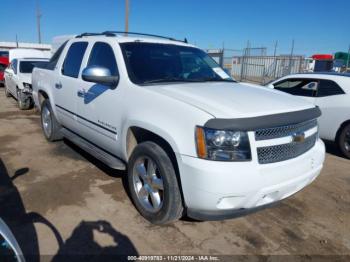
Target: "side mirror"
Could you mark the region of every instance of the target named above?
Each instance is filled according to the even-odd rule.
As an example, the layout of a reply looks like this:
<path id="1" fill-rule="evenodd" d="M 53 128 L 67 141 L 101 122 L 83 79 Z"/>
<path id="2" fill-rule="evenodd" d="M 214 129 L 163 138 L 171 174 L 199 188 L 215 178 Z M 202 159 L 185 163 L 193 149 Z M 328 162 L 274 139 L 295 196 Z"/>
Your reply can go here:
<path id="1" fill-rule="evenodd" d="M 273 84 L 269 84 L 265 87 L 272 89 L 274 89 L 274 85 Z"/>
<path id="2" fill-rule="evenodd" d="M 98 66 L 92 66 L 84 69 L 82 73 L 82 78 L 84 81 L 91 82 L 108 86 L 112 87 L 116 87 L 118 84 L 119 80 L 119 76 L 113 76 L 108 68 L 106 68 Z"/>

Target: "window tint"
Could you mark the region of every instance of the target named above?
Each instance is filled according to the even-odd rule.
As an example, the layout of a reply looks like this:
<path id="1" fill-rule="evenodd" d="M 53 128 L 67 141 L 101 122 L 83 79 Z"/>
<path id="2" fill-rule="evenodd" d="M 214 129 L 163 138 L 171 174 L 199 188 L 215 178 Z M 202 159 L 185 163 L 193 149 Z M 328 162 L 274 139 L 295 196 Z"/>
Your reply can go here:
<path id="1" fill-rule="evenodd" d="M 83 58 L 88 44 L 87 42 L 76 42 L 71 45 L 67 53 L 62 69 L 62 74 L 67 76 L 76 78 L 78 77 L 82 61 Z"/>
<path id="2" fill-rule="evenodd" d="M 61 45 L 57 50 L 53 56 L 52 56 L 50 60 L 47 64 L 45 68 L 49 70 L 54 70 L 63 51 L 67 43 L 67 41 Z"/>
<path id="3" fill-rule="evenodd" d="M 113 50 L 110 45 L 102 42 L 97 42 L 93 47 L 92 51 L 91 52 L 88 64 L 88 66 L 98 66 L 103 67 L 109 69 L 111 73 L 114 77 L 118 75 L 118 71 L 115 56 Z"/>
<path id="4" fill-rule="evenodd" d="M 278 90 L 294 95 L 301 96 L 311 97 L 315 96 L 315 90 L 309 88 L 311 83 L 317 83 L 317 80 L 313 79 L 287 79 L 289 80 L 284 80 L 274 85 L 275 89 Z"/>
<path id="5" fill-rule="evenodd" d="M 320 83 L 318 89 L 317 96 L 320 97 L 332 96 L 333 95 L 345 94 L 341 87 L 335 82 L 330 80 L 320 80 Z"/>

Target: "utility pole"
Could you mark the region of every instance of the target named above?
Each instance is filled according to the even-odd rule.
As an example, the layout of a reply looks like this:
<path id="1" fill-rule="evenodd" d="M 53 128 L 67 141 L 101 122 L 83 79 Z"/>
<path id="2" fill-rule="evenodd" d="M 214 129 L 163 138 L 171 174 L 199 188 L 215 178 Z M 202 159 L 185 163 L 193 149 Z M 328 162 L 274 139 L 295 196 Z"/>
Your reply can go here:
<path id="1" fill-rule="evenodd" d="M 125 0 L 125 30 L 127 36 L 129 29 L 129 0 Z"/>
<path id="2" fill-rule="evenodd" d="M 347 60 L 347 64 L 346 71 L 347 71 L 350 65 L 350 46 L 349 44 L 348 55 Z"/>
<path id="3" fill-rule="evenodd" d="M 17 33 L 16 36 L 16 47 L 19 48 L 18 37 Z"/>
<path id="4" fill-rule="evenodd" d="M 36 12 L 37 23 L 38 39 L 38 43 L 41 44 L 41 21 L 40 21 L 42 16 L 39 5 L 39 0 L 37 0 L 36 5 L 37 3 Z"/>

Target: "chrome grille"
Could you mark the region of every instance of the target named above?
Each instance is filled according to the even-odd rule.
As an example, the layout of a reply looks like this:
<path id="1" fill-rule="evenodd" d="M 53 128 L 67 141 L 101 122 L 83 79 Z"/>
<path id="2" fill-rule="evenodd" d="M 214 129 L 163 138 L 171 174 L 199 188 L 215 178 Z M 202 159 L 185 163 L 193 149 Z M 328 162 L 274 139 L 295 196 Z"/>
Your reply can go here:
<path id="1" fill-rule="evenodd" d="M 295 158 L 303 154 L 311 149 L 315 144 L 319 133 L 315 133 L 315 134 L 307 138 L 301 143 L 295 142 L 273 146 L 263 147 L 257 149 L 259 164 L 266 164 L 279 162 Z"/>
<path id="2" fill-rule="evenodd" d="M 297 124 L 279 127 L 274 128 L 270 128 L 258 130 L 255 133 L 255 137 L 256 141 L 266 140 L 270 139 L 274 139 L 283 137 L 290 136 L 295 133 L 302 132 L 304 132 L 317 126 L 317 120 L 315 119 L 313 120 Z"/>

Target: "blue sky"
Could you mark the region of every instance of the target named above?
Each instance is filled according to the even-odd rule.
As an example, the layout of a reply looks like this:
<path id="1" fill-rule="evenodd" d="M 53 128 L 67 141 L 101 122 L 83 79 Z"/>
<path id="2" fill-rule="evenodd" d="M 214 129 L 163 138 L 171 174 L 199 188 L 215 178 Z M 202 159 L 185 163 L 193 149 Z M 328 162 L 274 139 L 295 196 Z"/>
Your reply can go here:
<path id="1" fill-rule="evenodd" d="M 337 51 L 347 51 L 350 43 L 350 0 L 344 0 L 180 0 L 130 0 L 130 31 L 143 32 L 173 36 L 178 38 L 188 37 L 189 41 L 203 48 L 219 48 L 224 44 L 226 48 L 243 49 L 249 39 L 252 46 L 264 46 L 268 48 L 269 53 L 273 52 L 274 41 L 278 40 L 278 52 L 283 54 L 290 53 L 292 39 L 295 39 L 295 53 L 310 55 L 316 53 L 333 53 Z M 43 14 L 42 21 L 42 34 L 44 43 L 50 43 L 53 36 L 65 34 L 75 34 L 83 32 L 98 32 L 108 30 L 124 30 L 124 0 L 40 0 L 41 9 Z M 16 33 L 20 41 L 28 42 L 37 41 L 35 13 L 36 0 L 1 0 L 0 16 L 2 21 L 0 29 L 0 41 L 14 41 Z"/>

